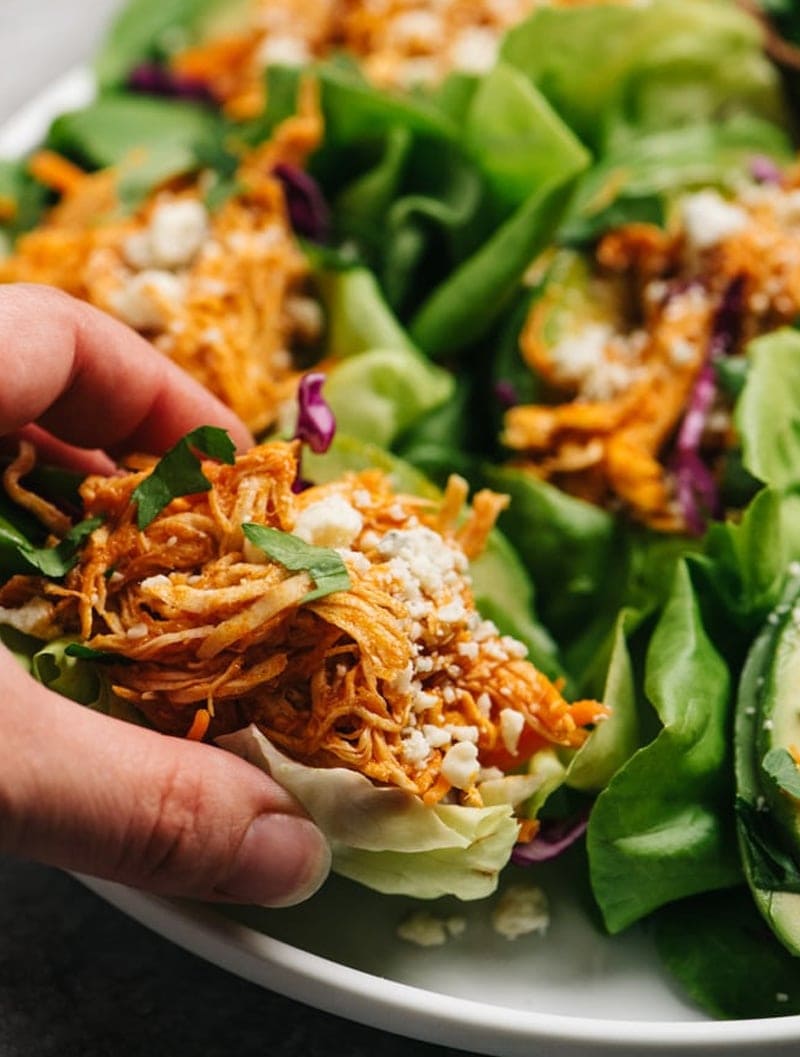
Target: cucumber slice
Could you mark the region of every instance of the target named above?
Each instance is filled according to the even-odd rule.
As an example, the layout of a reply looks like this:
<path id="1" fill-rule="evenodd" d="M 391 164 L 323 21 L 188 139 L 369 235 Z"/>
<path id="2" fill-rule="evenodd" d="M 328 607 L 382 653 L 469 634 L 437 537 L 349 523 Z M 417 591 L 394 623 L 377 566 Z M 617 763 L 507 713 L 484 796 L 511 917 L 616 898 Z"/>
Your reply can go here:
<path id="1" fill-rule="evenodd" d="M 794 608 L 800 601 L 800 581 L 793 579 L 749 654 L 740 680 L 734 731 L 737 796 L 737 830 L 745 875 L 757 907 L 776 936 L 792 953 L 800 954 L 800 892 L 766 882 L 763 856 L 770 860 L 774 851 L 780 859 L 800 858 L 800 804 L 794 803 L 778 790 L 762 768 L 763 757 L 770 748 L 787 748 L 800 739 L 800 629 L 794 623 Z"/>

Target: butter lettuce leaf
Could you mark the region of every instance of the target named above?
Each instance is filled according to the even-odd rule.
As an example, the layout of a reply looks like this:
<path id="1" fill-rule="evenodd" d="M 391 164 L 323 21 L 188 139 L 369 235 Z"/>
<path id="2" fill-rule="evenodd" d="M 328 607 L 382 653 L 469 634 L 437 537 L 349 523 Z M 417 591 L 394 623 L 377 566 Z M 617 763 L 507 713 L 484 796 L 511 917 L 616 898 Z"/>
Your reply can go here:
<path id="1" fill-rule="evenodd" d="M 0 643 L 10 652 L 25 671 L 31 673 L 33 657 L 41 645 L 41 641 L 19 630 L 11 625 L 0 623 Z"/>
<path id="2" fill-rule="evenodd" d="M 694 1002 L 712 1016 L 727 1019 L 743 1019 L 797 1015 L 800 1011 L 800 961 L 766 931 L 745 888 L 703 895 L 665 907 L 655 917 L 654 934 L 657 951 L 665 966 Z"/>
<path id="3" fill-rule="evenodd" d="M 641 724 L 637 696 L 636 678 L 627 639 L 628 632 L 637 625 L 637 614 L 631 610 L 622 610 L 611 635 L 610 652 L 602 685 L 598 689 L 597 696 L 611 711 L 609 716 L 596 726 L 584 744 L 570 761 L 565 778 L 567 786 L 586 792 L 600 792 L 639 747 Z"/>
<path id="4" fill-rule="evenodd" d="M 373 270 L 389 303 L 422 351 L 436 356 L 474 344 L 497 319 L 531 261 L 554 231 L 575 177 L 589 165 L 587 151 L 525 76 L 510 67 L 497 68 L 458 94 L 458 121 L 452 111 L 453 99 L 418 93 L 390 93 L 369 85 L 350 63 L 328 62 L 317 67 L 326 126 L 325 143 L 311 161 L 311 169 L 331 203 L 337 241 L 353 248 L 359 260 Z"/>
<path id="5" fill-rule="evenodd" d="M 325 338 L 325 356 L 332 359 L 344 359 L 375 348 L 397 349 L 418 352 L 411 339 L 387 304 L 374 275 L 365 268 L 356 266 L 340 269 L 327 268 L 322 264 L 315 272 L 316 285 L 326 311 L 327 327 Z"/>
<path id="6" fill-rule="evenodd" d="M 561 643 L 575 637 L 585 625 L 587 613 L 596 614 L 598 601 L 606 596 L 609 579 L 613 579 L 618 553 L 618 527 L 613 516 L 600 508 L 571 497 L 528 473 L 513 468 L 486 466 L 483 475 L 488 486 L 511 497 L 509 508 L 501 515 L 499 525 L 515 548 L 536 586 L 539 608 L 545 624 Z"/>
<path id="7" fill-rule="evenodd" d="M 513 302 L 524 274 L 534 259 L 543 251 L 555 232 L 573 191 L 575 179 L 583 167 L 583 160 L 576 159 L 575 164 L 552 174 L 549 181 L 541 183 L 470 257 L 460 263 L 425 299 L 415 313 L 409 325 L 411 336 L 425 352 L 434 358 L 451 356 L 483 339 Z"/>
<path id="8" fill-rule="evenodd" d="M 779 489 L 797 488 L 800 483 L 800 332 L 791 328 L 783 328 L 749 343 L 746 351 L 749 363 L 746 380 L 735 410 L 735 423 L 741 440 L 744 467 L 759 481 Z"/>
<path id="9" fill-rule="evenodd" d="M 441 492 L 416 468 L 374 443 L 338 431 L 329 450 L 325 454 L 304 453 L 303 466 L 305 475 L 315 484 L 328 483 L 348 472 L 357 473 L 369 468 L 377 468 L 389 475 L 396 490 L 434 500 L 440 498 Z"/>
<path id="10" fill-rule="evenodd" d="M 585 169 L 590 159 L 589 154 L 568 126 L 563 122 L 544 97 L 520 70 L 501 62 L 477 82 L 464 117 L 464 140 L 468 154 L 477 162 L 484 176 L 498 216 L 508 215 L 528 199 L 533 190 L 551 183 L 555 174 L 567 175 Z"/>
<path id="11" fill-rule="evenodd" d="M 608 152 L 581 179 L 558 235 L 559 241 L 575 246 L 591 242 L 608 229 L 628 222 L 641 221 L 663 224 L 671 199 L 686 190 L 714 185 L 734 191 L 750 174 L 751 162 L 756 155 L 768 156 L 778 163 L 789 163 L 794 155 L 787 130 L 760 118 L 738 114 L 722 122 L 696 122 L 682 127 L 649 133 Z"/>
<path id="12" fill-rule="evenodd" d="M 373 275 L 364 268 L 356 267 L 338 270 L 320 267 L 317 272 L 318 289 L 326 312 L 327 326 L 324 350 L 327 377 L 324 395 L 335 414 L 339 431 L 346 435 L 389 448 L 399 435 L 430 411 L 446 403 L 454 393 L 455 381 L 450 373 L 427 360 L 419 351 L 389 308 Z"/>
<path id="13" fill-rule="evenodd" d="M 66 650 L 70 640 L 58 639 L 39 647 L 32 659 L 31 672 L 37 680 L 49 689 L 83 705 L 92 705 L 100 700 L 102 693 L 102 682 L 94 665 L 68 654 Z"/>
<path id="14" fill-rule="evenodd" d="M 537 668 L 553 679 L 564 675 L 555 641 L 535 617 L 535 594 L 533 586 L 518 555 L 502 533 L 495 529 L 490 535 L 484 552 L 469 564 L 476 607 L 484 619 L 492 620 L 503 634 L 509 634 L 528 648 L 528 657 Z"/>
<path id="15" fill-rule="evenodd" d="M 405 349 L 374 349 L 340 362 L 328 373 L 325 390 L 326 399 L 336 416 L 338 425 L 345 433 L 389 447 L 398 436 L 423 414 L 447 401 L 455 388 L 452 376 L 425 360 L 421 355 Z"/>
<path id="16" fill-rule="evenodd" d="M 666 903 L 705 891 L 736 885 L 742 878 L 731 811 L 730 678 L 728 667 L 706 634 L 686 562 L 677 565 L 670 595 L 648 648 L 644 687 L 663 727 L 654 740 L 636 752 L 616 773 L 595 803 L 586 836 L 592 887 L 608 930 L 616 933 Z"/>
<path id="17" fill-rule="evenodd" d="M 795 528 L 792 532 L 792 523 L 796 524 L 796 501 L 771 488 L 763 488 L 753 499 L 737 521 L 713 524 L 707 534 L 703 554 L 693 557 L 693 566 L 701 570 L 721 603 L 728 619 L 752 635 L 779 599 L 783 587 L 787 564 L 799 554 Z"/>
<path id="18" fill-rule="evenodd" d="M 496 888 L 499 871 L 507 864 L 519 827 L 508 804 L 479 808 L 444 805 L 426 806 L 419 797 L 397 788 L 379 787 L 357 772 L 341 768 L 315 768 L 292 761 L 271 744 L 259 730 L 252 726 L 216 740 L 218 744 L 265 771 L 297 798 L 328 839 L 333 853 L 333 869 L 378 891 L 430 899 L 449 894 L 466 900 L 486 897 Z"/>
<path id="19" fill-rule="evenodd" d="M 203 168 L 208 157 L 213 157 L 223 136 L 223 122 L 220 116 L 208 108 L 186 101 L 131 94 L 114 94 L 100 97 L 84 108 L 62 114 L 52 123 L 45 142 L 46 147 L 63 154 L 89 170 L 117 167 L 117 193 L 124 208 L 135 209 L 152 189 L 168 179 Z"/>
<path id="20" fill-rule="evenodd" d="M 720 121 L 740 113 L 783 123 L 784 111 L 778 74 L 762 51 L 762 31 L 756 20 L 725 0 L 654 0 L 647 4 L 544 7 L 508 33 L 500 54 L 503 60 L 524 72 L 583 141 L 602 154 L 613 145 L 631 142 L 648 133 L 700 123 Z"/>
<path id="21" fill-rule="evenodd" d="M 143 726 L 147 725 L 141 713 L 114 693 L 102 665 L 70 653 L 68 648 L 76 643 L 72 637 L 62 637 L 43 644 L 37 641 L 32 648 L 29 642 L 20 646 L 21 639 L 8 636 L 12 629 L 1 627 L 0 639 L 6 644 L 17 644 L 17 655 L 30 674 L 47 688 L 71 700 L 113 717 Z"/>

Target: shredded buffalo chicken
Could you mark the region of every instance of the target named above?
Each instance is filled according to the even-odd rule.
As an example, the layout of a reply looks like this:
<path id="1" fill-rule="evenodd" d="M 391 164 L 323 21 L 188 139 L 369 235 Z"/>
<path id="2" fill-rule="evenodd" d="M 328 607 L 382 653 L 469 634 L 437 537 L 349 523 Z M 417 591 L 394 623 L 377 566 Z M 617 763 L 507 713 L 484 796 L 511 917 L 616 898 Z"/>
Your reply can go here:
<path id="1" fill-rule="evenodd" d="M 557 688 L 525 658 L 525 648 L 476 613 L 467 566 L 483 547 L 505 498 L 481 492 L 465 514 L 463 481 L 453 478 L 441 502 L 396 493 L 384 472 L 369 470 L 294 493 L 298 464 L 296 443 L 273 442 L 254 448 L 231 465 L 203 462 L 211 490 L 173 500 L 143 531 L 137 527 L 134 488 L 151 473 L 152 463 L 114 477 L 88 477 L 82 487 L 85 516 L 103 518 L 81 549 L 78 563 L 60 584 L 37 577 L 13 577 L 0 592 L 4 612 L 46 600 L 49 637 L 66 634 L 108 656 L 101 668 L 117 695 L 140 710 L 157 729 L 175 735 L 207 740 L 255 723 L 275 745 L 300 762 L 323 767 L 342 766 L 436 802 L 444 797 L 479 805 L 478 779 L 491 767 L 521 764 L 542 745 L 579 746 L 605 709 L 595 701 L 568 703 Z M 253 545 L 242 532 L 243 523 L 256 523 L 296 535 L 312 545 L 337 549 L 349 572 L 350 588 L 304 602 L 313 585 L 307 572 L 290 572 Z"/>
<path id="2" fill-rule="evenodd" d="M 294 396 L 298 374 L 294 367 L 294 353 L 305 354 L 321 334 L 322 311 L 310 288 L 310 268 L 293 235 L 282 185 L 273 173 L 278 164 L 301 167 L 320 141 L 323 129 L 313 84 L 308 81 L 301 94 L 300 112 L 279 126 L 271 139 L 243 157 L 231 195 L 214 212 L 204 205 L 204 175 L 177 179 L 157 190 L 129 216 L 119 205 L 119 183 L 143 161 L 134 153 L 119 171 L 108 169 L 89 174 L 51 151 L 34 155 L 30 166 L 36 178 L 62 196 L 42 225 L 18 239 L 14 254 L 0 262 L 0 282 L 36 282 L 58 287 L 129 323 L 236 412 L 257 433 L 272 425 L 285 402 Z"/>
<path id="3" fill-rule="evenodd" d="M 622 4 L 633 0 L 439 0 L 434 6 L 421 0 L 308 0 L 300 6 L 295 0 L 253 0 L 241 10 L 241 17 L 212 27 L 201 41 L 170 56 L 169 65 L 174 73 L 204 86 L 234 118 L 245 118 L 260 112 L 265 102 L 264 69 L 271 64 L 298 66 L 342 52 L 355 57 L 369 81 L 382 88 L 406 90 L 440 83 L 452 70 L 472 74 L 485 74 L 496 62 L 503 34 L 542 6 L 576 7 L 604 2 Z"/>
<path id="4" fill-rule="evenodd" d="M 685 515 L 676 499 L 675 477 L 670 462 L 674 442 L 705 364 L 740 354 L 749 340 L 795 320 L 800 310 L 800 172 L 789 169 L 780 181 L 747 185 L 728 198 L 709 188 L 684 197 L 666 230 L 636 222 L 608 232 L 596 246 L 584 292 L 556 278 L 530 312 L 520 340 L 521 354 L 546 387 L 547 402 L 512 407 L 505 415 L 504 442 L 514 453 L 515 464 L 583 499 L 629 512 L 634 518 L 660 531 L 685 531 Z M 729 404 L 719 392 L 704 425 L 701 449 L 709 465 L 735 442 Z M 559 311 L 564 323 L 552 326 Z"/>

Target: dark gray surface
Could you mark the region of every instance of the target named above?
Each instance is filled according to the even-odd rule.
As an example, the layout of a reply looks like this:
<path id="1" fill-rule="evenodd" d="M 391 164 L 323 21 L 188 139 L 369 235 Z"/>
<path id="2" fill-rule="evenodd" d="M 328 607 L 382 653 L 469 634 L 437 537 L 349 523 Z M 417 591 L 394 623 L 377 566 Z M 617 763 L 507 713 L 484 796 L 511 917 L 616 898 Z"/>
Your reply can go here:
<path id="1" fill-rule="evenodd" d="M 313 1010 L 235 977 L 191 955 L 127 918 L 68 876 L 46 868 L 0 857 L 0 1057 L 237 1057 L 460 1057 L 460 1052 L 391 1035 Z"/>

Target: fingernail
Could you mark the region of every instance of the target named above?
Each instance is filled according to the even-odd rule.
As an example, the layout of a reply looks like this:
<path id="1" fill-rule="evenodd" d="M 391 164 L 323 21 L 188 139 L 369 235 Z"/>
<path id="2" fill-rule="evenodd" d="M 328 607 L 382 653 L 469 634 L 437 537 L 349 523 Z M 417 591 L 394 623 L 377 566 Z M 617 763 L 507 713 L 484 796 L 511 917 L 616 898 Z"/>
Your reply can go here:
<path id="1" fill-rule="evenodd" d="M 265 814 L 256 818 L 251 824 L 240 846 L 230 876 L 217 890 L 222 897 L 234 901 L 274 907 L 291 906 L 308 898 L 320 887 L 329 873 L 331 858 L 329 847 L 317 827 L 307 819 L 278 814 Z"/>

